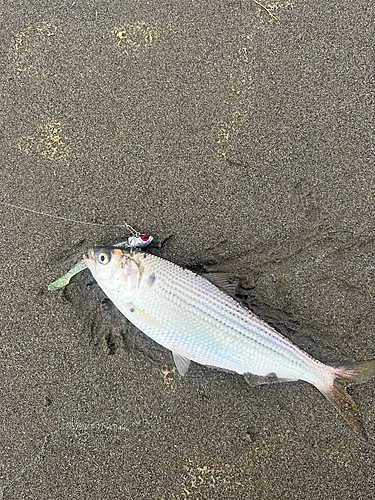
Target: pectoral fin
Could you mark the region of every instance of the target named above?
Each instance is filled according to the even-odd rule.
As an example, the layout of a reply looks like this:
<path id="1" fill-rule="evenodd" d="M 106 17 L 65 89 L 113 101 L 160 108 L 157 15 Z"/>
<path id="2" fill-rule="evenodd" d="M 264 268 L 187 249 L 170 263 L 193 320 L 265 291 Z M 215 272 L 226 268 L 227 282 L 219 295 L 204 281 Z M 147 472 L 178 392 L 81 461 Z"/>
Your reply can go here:
<path id="1" fill-rule="evenodd" d="M 172 352 L 175 364 L 180 375 L 183 376 L 187 373 L 190 364 L 190 360 L 187 358 L 179 354 Z"/>
<path id="2" fill-rule="evenodd" d="M 126 311 L 126 317 L 132 322 L 139 328 L 144 331 L 141 325 L 148 327 L 158 328 L 156 329 L 164 330 L 164 328 L 158 321 L 148 314 L 137 307 L 130 303 L 125 303 Z"/>

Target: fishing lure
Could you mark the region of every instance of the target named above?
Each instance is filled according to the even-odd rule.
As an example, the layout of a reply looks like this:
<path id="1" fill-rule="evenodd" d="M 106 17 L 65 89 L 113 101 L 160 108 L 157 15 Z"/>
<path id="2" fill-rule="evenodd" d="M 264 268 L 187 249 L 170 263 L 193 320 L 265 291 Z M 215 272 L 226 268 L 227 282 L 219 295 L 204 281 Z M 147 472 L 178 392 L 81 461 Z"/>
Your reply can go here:
<path id="1" fill-rule="evenodd" d="M 138 249 L 143 249 L 150 245 L 154 239 L 151 235 L 141 234 L 128 224 L 126 222 L 122 224 L 109 224 L 94 222 L 90 222 L 73 219 L 68 217 L 45 213 L 45 212 L 10 203 L 0 200 L 0 205 L 3 205 L 13 209 L 24 211 L 50 218 L 60 221 L 80 224 L 92 226 L 105 226 L 126 228 L 133 234 L 113 246 L 121 248 Z M 66 286 L 70 281 L 72 277 L 87 268 L 87 267 L 83 259 L 77 263 L 63 276 L 48 286 L 48 291 L 56 291 Z"/>

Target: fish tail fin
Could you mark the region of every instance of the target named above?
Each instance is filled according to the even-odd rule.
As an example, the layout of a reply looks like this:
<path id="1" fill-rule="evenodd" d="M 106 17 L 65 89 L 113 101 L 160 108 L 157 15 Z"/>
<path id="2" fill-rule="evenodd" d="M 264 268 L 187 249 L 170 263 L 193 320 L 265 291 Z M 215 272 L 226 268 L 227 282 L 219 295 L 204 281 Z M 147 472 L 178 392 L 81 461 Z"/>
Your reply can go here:
<path id="1" fill-rule="evenodd" d="M 351 396 L 347 393 L 347 387 L 351 385 L 361 383 L 375 376 L 375 360 L 372 361 L 348 363 L 339 365 L 330 365 L 333 370 L 334 377 L 332 382 L 327 386 L 319 386 L 318 388 L 323 394 L 338 410 L 341 415 L 353 430 L 359 434 L 366 440 L 368 439 L 358 410 L 354 401 Z"/>

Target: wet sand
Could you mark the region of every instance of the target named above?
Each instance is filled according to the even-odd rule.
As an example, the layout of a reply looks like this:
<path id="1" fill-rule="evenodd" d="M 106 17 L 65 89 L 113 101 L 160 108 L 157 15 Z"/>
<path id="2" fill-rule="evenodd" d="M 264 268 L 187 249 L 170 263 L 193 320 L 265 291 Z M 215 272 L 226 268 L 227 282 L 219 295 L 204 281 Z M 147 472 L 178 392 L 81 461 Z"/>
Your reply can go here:
<path id="1" fill-rule="evenodd" d="M 315 357 L 327 363 L 375 359 L 374 216 L 374 37 L 373 10 L 368 1 L 329 3 L 285 0 L 267 5 L 278 21 L 250 0 L 213 2 L 126 2 L 8 2 L 1 6 L 0 99 L 1 141 L 1 200 L 64 217 L 113 224 L 127 223 L 165 243 L 149 250 L 193 270 L 230 272 L 240 280 L 238 299 Z M 193 364 L 185 378 L 176 373 L 171 354 L 131 326 L 105 298 L 87 271 L 74 278 L 63 294 L 47 293 L 47 285 L 69 269 L 89 246 L 124 236 L 123 228 L 80 226 L 0 206 L 1 218 L 1 406 L 0 484 L 3 499 L 282 499 L 374 499 L 375 380 L 351 389 L 369 436 L 367 443 L 356 436 L 318 391 L 304 382 L 250 388 L 241 376 Z"/>

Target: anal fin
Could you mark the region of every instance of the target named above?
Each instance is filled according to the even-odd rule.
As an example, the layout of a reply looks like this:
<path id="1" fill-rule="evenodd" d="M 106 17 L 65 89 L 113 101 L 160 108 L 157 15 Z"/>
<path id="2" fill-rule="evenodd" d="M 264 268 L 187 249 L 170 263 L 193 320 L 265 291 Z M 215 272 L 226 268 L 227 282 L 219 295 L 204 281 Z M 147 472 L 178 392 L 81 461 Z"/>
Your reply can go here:
<path id="1" fill-rule="evenodd" d="M 265 376 L 261 376 L 252 374 L 250 373 L 244 373 L 244 378 L 247 383 L 251 386 L 255 387 L 256 386 L 264 385 L 268 385 L 276 383 L 282 383 L 288 381 L 290 381 L 290 379 L 286 379 L 278 378 L 276 374 L 275 373 L 271 373 Z"/>

